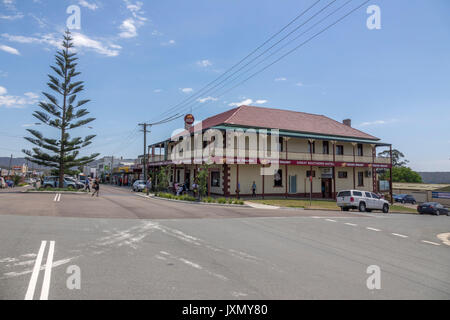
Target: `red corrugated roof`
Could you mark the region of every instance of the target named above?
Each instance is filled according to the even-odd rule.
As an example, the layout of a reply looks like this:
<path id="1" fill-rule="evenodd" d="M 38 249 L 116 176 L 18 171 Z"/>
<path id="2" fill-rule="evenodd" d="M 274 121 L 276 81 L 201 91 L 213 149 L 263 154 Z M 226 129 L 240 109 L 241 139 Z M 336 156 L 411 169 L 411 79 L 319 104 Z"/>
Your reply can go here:
<path id="1" fill-rule="evenodd" d="M 241 106 L 206 119 L 202 122 L 203 129 L 205 129 L 219 125 L 230 125 L 284 130 L 305 133 L 309 133 L 366 139 L 376 140 L 380 139 L 327 117 L 326 116 L 287 110 L 250 106 Z"/>

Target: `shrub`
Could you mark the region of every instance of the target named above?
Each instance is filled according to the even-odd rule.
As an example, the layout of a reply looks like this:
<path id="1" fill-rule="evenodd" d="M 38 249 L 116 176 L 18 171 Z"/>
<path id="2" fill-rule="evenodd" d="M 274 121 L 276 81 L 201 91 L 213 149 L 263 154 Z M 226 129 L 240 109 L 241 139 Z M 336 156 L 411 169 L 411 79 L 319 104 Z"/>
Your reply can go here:
<path id="1" fill-rule="evenodd" d="M 216 201 L 220 204 L 226 204 L 227 202 L 228 201 L 224 198 L 221 198 Z"/>

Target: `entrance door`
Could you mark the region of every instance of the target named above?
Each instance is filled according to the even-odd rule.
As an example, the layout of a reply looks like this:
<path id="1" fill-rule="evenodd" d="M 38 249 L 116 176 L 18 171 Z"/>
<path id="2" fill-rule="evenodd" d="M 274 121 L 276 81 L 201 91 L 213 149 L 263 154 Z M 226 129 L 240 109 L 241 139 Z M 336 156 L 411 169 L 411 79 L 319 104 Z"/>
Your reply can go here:
<path id="1" fill-rule="evenodd" d="M 327 199 L 332 198 L 332 179 L 322 179 L 322 197 Z"/>
<path id="2" fill-rule="evenodd" d="M 185 176 L 184 181 L 186 182 L 187 180 L 188 184 L 188 189 L 190 189 L 192 184 L 191 181 L 191 177 L 190 170 L 185 170 Z"/>
<path id="3" fill-rule="evenodd" d="M 290 176 L 289 189 L 290 187 L 290 194 L 296 194 L 297 192 L 297 175 L 293 176 Z"/>

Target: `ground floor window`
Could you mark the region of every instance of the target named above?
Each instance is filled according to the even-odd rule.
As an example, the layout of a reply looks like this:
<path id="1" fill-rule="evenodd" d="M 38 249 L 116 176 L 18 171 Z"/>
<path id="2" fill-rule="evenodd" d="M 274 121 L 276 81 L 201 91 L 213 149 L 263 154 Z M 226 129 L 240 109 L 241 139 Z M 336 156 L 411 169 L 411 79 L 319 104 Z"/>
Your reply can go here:
<path id="1" fill-rule="evenodd" d="M 282 187 L 282 181 L 283 173 L 281 169 L 277 171 L 274 176 L 274 187 Z"/>
<path id="2" fill-rule="evenodd" d="M 358 172 L 358 186 L 360 187 L 364 186 L 364 173 L 362 172 Z"/>
<path id="3" fill-rule="evenodd" d="M 220 187 L 220 172 L 211 172 L 211 186 L 214 187 Z"/>
<path id="4" fill-rule="evenodd" d="M 343 179 L 347 179 L 348 177 L 348 172 L 344 171 L 340 171 L 339 173 L 338 171 L 338 178 Z"/>
<path id="5" fill-rule="evenodd" d="M 316 175 L 314 170 L 312 171 L 308 170 L 307 172 L 307 176 L 308 178 L 312 176 L 314 178 Z"/>

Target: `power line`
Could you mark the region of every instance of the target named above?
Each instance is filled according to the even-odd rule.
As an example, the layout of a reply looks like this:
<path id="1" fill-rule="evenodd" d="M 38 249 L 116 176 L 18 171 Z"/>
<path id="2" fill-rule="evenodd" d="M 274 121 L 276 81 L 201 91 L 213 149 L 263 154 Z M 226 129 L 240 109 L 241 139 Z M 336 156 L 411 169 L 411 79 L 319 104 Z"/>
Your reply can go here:
<path id="1" fill-rule="evenodd" d="M 311 9 L 318 4 L 322 0 L 318 0 L 298 15 L 280 30 L 273 35 L 267 40 L 242 59 L 237 63 L 227 70 L 214 80 L 209 83 L 201 89 L 197 93 L 192 95 L 164 112 L 160 115 L 165 115 L 169 113 L 176 108 L 181 105 L 192 99 L 195 99 L 199 97 L 204 94 L 204 90 L 213 84 L 227 74 L 233 70 L 242 63 L 258 51 L 294 23 Z"/>
<path id="2" fill-rule="evenodd" d="M 214 94 L 224 88 L 228 85 L 232 83 L 246 74 L 250 71 L 258 66 L 276 54 L 296 40 L 321 23 L 340 10 L 352 1 L 353 0 L 348 0 L 348 1 L 314 24 L 306 30 L 281 47 L 276 50 L 269 55 L 265 57 L 260 61 L 236 77 L 232 79 L 229 83 L 226 83 L 218 88 L 209 94 L 215 95 Z M 187 107 L 188 107 L 192 104 L 188 104 Z M 223 94 L 219 96 L 220 98 Z"/>
<path id="3" fill-rule="evenodd" d="M 349 12 L 332 23 L 306 40 L 278 58 L 274 61 L 267 65 L 236 85 L 227 90 L 219 95 L 217 98 L 221 97 L 232 90 L 248 81 L 249 80 L 267 69 L 281 60 L 287 56 L 291 54 L 308 43 L 315 38 L 343 20 L 351 14 L 369 2 L 369 0 L 366 0 L 361 4 L 350 11 Z M 325 19 L 323 19 L 319 22 L 321 22 Z M 330 15 L 326 16 L 329 17 Z M 233 80 L 238 78 L 238 77 Z"/>
<path id="4" fill-rule="evenodd" d="M 318 11 L 306 21 L 298 26 L 281 39 L 257 56 L 237 70 L 220 82 L 211 88 L 206 91 L 207 94 L 214 94 L 218 90 L 210 91 L 216 88 L 225 82 L 233 76 L 241 71 L 250 65 L 272 49 L 278 45 L 290 36 L 325 10 L 335 2 L 338 0 L 331 0 L 328 4 Z M 197 101 L 192 101 L 183 107 L 188 107 L 193 104 L 197 103 Z M 232 82 L 240 77 L 248 71 L 248 70 L 243 73 L 230 81 Z M 254 66 L 250 68 L 250 70 L 258 65 L 267 59 L 267 57 L 261 61 Z M 297 37 L 290 41 L 284 46 L 282 48 L 299 38 Z M 220 89 L 226 86 L 226 84 L 218 88 Z M 344 6 L 350 2 L 353 0 L 349 0 Z M 280 51 L 278 49 L 275 53 Z M 338 10 L 343 7 L 342 5 Z M 269 56 L 270 58 L 274 53 Z M 306 33 L 305 31 L 302 35 Z M 337 10 L 333 11 L 336 12 Z"/>

